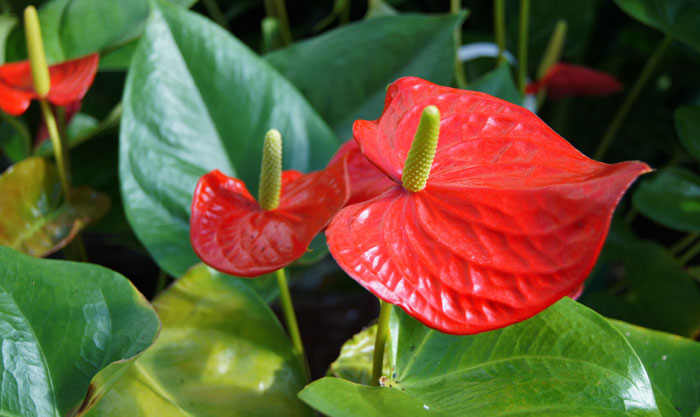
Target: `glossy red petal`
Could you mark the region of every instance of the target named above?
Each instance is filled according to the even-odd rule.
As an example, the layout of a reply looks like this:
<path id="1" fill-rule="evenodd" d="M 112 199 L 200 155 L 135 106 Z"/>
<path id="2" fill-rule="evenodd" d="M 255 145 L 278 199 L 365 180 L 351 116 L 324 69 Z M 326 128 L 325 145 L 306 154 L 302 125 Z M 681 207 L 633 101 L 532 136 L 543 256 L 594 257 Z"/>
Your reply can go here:
<path id="1" fill-rule="evenodd" d="M 380 120 L 356 126 L 356 140 L 389 171 L 393 169 L 391 152 L 398 155 L 406 154 L 423 108 L 432 103 L 441 110 L 441 132 L 431 175 L 424 190 L 413 194 L 397 185 L 374 200 L 350 206 L 338 213 L 327 230 L 330 252 L 346 272 L 381 298 L 398 305 L 430 327 L 452 334 L 471 334 L 502 327 L 528 318 L 570 293 L 581 284 L 592 267 L 604 241 L 613 211 L 624 191 L 637 176 L 650 170 L 644 163 L 636 162 L 607 165 L 587 159 L 528 110 L 483 94 L 445 88 L 425 88 L 426 82 L 419 80 L 419 87 L 395 92 Z M 375 145 L 384 139 L 391 145 Z M 363 137 L 358 134 L 373 134 L 378 137 Z"/>
<path id="2" fill-rule="evenodd" d="M 0 66 L 0 108 L 4 111 L 12 115 L 17 116 L 23 114 L 29 106 L 32 99 L 36 98 L 31 77 L 30 66 L 28 61 L 22 61 L 7 64 Z"/>
<path id="3" fill-rule="evenodd" d="M 349 196 L 345 159 L 325 170 L 307 174 L 292 172 L 283 174 L 282 194 L 280 204 L 276 210 L 263 211 L 240 180 L 228 177 L 218 171 L 214 171 L 202 177 L 196 188 L 192 206 L 190 237 L 194 250 L 205 263 L 223 272 L 238 276 L 253 277 L 274 271 L 287 265 L 303 255 L 312 239 L 326 226 L 332 217 L 345 203 Z"/>
<path id="4" fill-rule="evenodd" d="M 96 53 L 76 59 L 67 61 L 60 64 L 50 66 L 51 87 L 49 92 L 48 99 L 51 103 L 60 106 L 67 106 L 74 102 L 82 99 L 93 82 L 97 71 L 99 60 L 99 55 Z"/>
<path id="5" fill-rule="evenodd" d="M 351 196 L 347 203 L 348 205 L 371 199 L 381 194 L 396 183 L 392 181 L 381 171 L 368 160 L 360 151 L 356 142 L 352 139 L 345 142 L 338 150 L 329 163 L 330 165 L 336 162 L 342 157 L 347 155 L 348 161 L 348 170 L 351 192 Z"/>
<path id="6" fill-rule="evenodd" d="M 610 74 L 581 66 L 564 63 L 558 63 L 553 65 L 539 84 L 546 89 L 548 96 L 555 99 L 571 96 L 604 96 L 614 94 L 622 90 L 622 84 Z"/>

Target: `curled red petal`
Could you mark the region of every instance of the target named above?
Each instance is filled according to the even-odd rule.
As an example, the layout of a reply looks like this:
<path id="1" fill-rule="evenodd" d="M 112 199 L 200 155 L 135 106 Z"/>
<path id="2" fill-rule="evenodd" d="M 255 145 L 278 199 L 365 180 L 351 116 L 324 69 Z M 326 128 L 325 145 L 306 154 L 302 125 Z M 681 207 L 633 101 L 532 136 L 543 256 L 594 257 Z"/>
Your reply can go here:
<path id="1" fill-rule="evenodd" d="M 368 160 L 360 151 L 356 142 L 352 139 L 345 142 L 338 150 L 329 163 L 331 165 L 347 154 L 348 161 L 348 172 L 351 192 L 351 196 L 347 203 L 348 205 L 371 199 L 381 194 L 396 183 L 392 181 L 381 171 Z"/>
<path id="2" fill-rule="evenodd" d="M 213 171 L 201 178 L 196 188 L 192 205 L 190 225 L 190 236 L 192 245 L 196 253 L 205 263 L 223 272 L 239 276 L 254 277 L 280 269 L 303 255 L 311 241 L 328 223 L 332 217 L 345 203 L 349 196 L 346 161 L 343 159 L 324 170 L 308 174 L 284 171 L 283 176 L 282 192 L 279 208 L 268 211 L 263 211 L 240 180 L 228 177 L 218 171 Z"/>
<path id="3" fill-rule="evenodd" d="M 365 122 L 354 131 L 364 153 L 378 158 L 373 162 L 399 174 L 401 168 L 393 169 L 392 155 L 406 155 L 423 107 L 432 103 L 441 110 L 441 130 L 431 175 L 424 190 L 412 193 L 397 185 L 373 200 L 349 206 L 337 214 L 326 232 L 330 251 L 340 266 L 351 276 L 379 297 L 402 308 L 430 327 L 452 334 L 472 334 L 502 327 L 528 318 L 575 290 L 584 280 L 592 267 L 604 241 L 615 206 L 630 183 L 639 175 L 650 170 L 646 164 L 635 162 L 607 165 L 586 158 L 529 111 L 491 96 L 446 88 L 425 88 L 427 81 L 417 80 L 418 88 L 405 83 L 393 96 L 381 118 L 375 122 Z M 360 136 L 356 133 L 377 135 L 373 137 Z"/>
<path id="4" fill-rule="evenodd" d="M 548 97 L 555 99 L 572 96 L 604 96 L 613 94 L 622 90 L 622 84 L 610 74 L 592 69 L 587 67 L 564 63 L 555 63 L 548 71 L 544 78 L 538 83 L 540 88 L 545 87 Z"/>

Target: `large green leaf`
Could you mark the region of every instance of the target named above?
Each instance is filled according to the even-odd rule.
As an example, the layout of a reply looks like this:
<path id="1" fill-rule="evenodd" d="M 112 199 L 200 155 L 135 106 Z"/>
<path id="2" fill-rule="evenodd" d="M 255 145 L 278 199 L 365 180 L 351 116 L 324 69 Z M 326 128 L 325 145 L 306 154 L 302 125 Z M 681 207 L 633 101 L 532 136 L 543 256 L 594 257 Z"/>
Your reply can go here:
<path id="1" fill-rule="evenodd" d="M 522 105 L 523 98 L 513 80 L 509 64 L 505 63 L 500 65 L 495 69 L 485 74 L 469 84 L 467 88 L 471 90 L 483 92 L 510 102 L 515 104 Z"/>
<path id="2" fill-rule="evenodd" d="M 52 0 L 43 4 L 39 10 L 39 16 L 46 55 L 49 63 L 59 62 L 122 44 L 139 36 L 142 30 L 149 13 L 149 0 Z M 19 27 L 12 35 L 8 49 L 8 62 L 26 58 L 26 50 L 22 31 Z M 196 0 L 167 0 L 186 7 L 192 5 Z"/>
<path id="3" fill-rule="evenodd" d="M 452 336 L 427 328 L 401 311 L 395 311 L 391 323 L 391 360 L 393 372 L 384 379 L 382 388 L 371 388 L 332 378 L 325 378 L 310 384 L 299 396 L 323 413 L 332 417 L 400 415 L 483 416 L 507 415 L 526 416 L 659 416 L 648 377 L 641 362 L 623 336 L 601 316 L 565 297 L 553 306 L 529 320 L 498 330 L 471 336 Z"/>
<path id="4" fill-rule="evenodd" d="M 271 128 L 278 128 L 284 138 L 284 168 L 305 171 L 323 168 L 339 144 L 333 133 L 294 87 L 246 47 L 217 25 L 198 15 L 158 1 L 132 61 L 125 88 L 120 137 L 120 177 L 127 216 L 138 237 L 160 266 L 172 275 L 179 276 L 198 261 L 189 243 L 189 213 L 194 188 L 200 176 L 214 168 L 244 180 L 252 193 L 256 194 L 264 133 Z"/>
<path id="5" fill-rule="evenodd" d="M 661 171 L 652 178 L 643 180 L 633 195 L 633 203 L 636 209 L 648 217 L 668 227 L 682 231 L 695 232 L 700 232 L 700 178 L 694 173 L 681 167 L 672 167 Z"/>
<path id="6" fill-rule="evenodd" d="M 675 38 L 700 51 L 700 3 L 696 0 L 615 0 L 616 4 L 629 15 L 643 23 L 670 35 Z"/>
<path id="7" fill-rule="evenodd" d="M 100 218 L 108 211 L 110 204 L 109 197 L 85 187 L 80 187 L 73 190 L 70 203 L 61 198 L 61 188 L 57 170 L 52 164 L 39 157 L 32 157 L 15 164 L 0 176 L 0 245 L 7 246 L 27 254 L 40 257 L 50 254 L 64 247 L 84 227 Z"/>
<path id="8" fill-rule="evenodd" d="M 192 269 L 153 302 L 163 324 L 161 334 L 155 345 L 144 354 L 89 415 L 96 416 L 170 417 L 309 416 L 312 412 L 295 396 L 304 384 L 304 372 L 283 329 L 267 305 L 255 292 L 238 280 L 213 273 L 203 265 Z"/>
<path id="9" fill-rule="evenodd" d="M 3 347 L 0 353 L 0 416 L 71 416 L 84 411 L 108 389 L 111 383 L 130 366 L 134 357 L 153 343 L 159 328 L 158 318 L 145 299 L 123 276 L 99 266 L 81 263 L 38 259 L 24 255 L 8 248 L 0 247 L 0 341 Z"/>
<path id="10" fill-rule="evenodd" d="M 678 336 L 647 329 L 622 322 L 612 321 L 618 330 L 626 337 L 642 361 L 649 375 L 659 409 L 664 417 L 691 417 L 696 409 L 700 404 L 700 343 Z"/>
<path id="11" fill-rule="evenodd" d="M 443 85 L 448 85 L 452 79 L 454 68 L 454 45 L 453 30 L 462 23 L 466 14 L 437 16 L 413 15 L 384 16 L 350 24 L 268 55 L 266 59 L 291 81 L 301 91 L 341 138 L 346 139 L 352 136 L 352 123 L 357 119 L 376 119 L 381 114 L 387 85 L 403 76 L 416 76 Z"/>
<path id="12" fill-rule="evenodd" d="M 676 109 L 675 114 L 674 113 L 676 130 L 679 138 L 681 142 L 688 151 L 696 160 L 700 161 L 700 107 L 694 107 L 687 106 Z"/>

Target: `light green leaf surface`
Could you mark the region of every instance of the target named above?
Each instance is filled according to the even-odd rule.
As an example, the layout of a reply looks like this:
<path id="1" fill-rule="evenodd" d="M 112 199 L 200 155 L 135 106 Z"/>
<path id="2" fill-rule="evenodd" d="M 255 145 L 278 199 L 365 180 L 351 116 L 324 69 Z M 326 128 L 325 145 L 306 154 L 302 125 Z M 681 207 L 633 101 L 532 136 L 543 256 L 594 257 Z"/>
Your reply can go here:
<path id="1" fill-rule="evenodd" d="M 105 268 L 89 264 L 37 259 L 0 246 L 0 341 L 3 347 L 0 354 L 0 416 L 72 416 L 92 404 L 131 363 L 134 357 L 151 345 L 157 335 L 159 325 L 157 316 L 148 303 L 126 278 Z"/>
<path id="2" fill-rule="evenodd" d="M 199 261 L 191 247 L 189 237 L 189 214 L 194 188 L 200 176 L 215 169 L 242 179 L 253 194 L 257 194 L 263 137 L 268 128 L 276 128 L 282 133 L 284 153 L 283 168 L 310 171 L 323 168 L 339 145 L 333 133 L 294 87 L 245 46 L 213 22 L 186 10 L 158 1 L 151 19 L 134 56 L 127 79 L 123 101 L 124 109 L 120 133 L 120 179 L 127 217 L 140 240 L 161 267 L 172 275 L 178 276 Z"/>
<path id="3" fill-rule="evenodd" d="M 353 382 L 366 385 L 370 384 L 372 374 L 374 347 L 377 330 L 377 325 L 373 324 L 353 336 L 353 338 L 345 342 L 342 347 L 338 357 L 330 366 L 327 374 Z M 385 374 L 389 373 L 391 368 L 389 355 L 384 355 L 383 369 Z"/>
<path id="4" fill-rule="evenodd" d="M 332 378 L 324 378 L 309 385 L 300 395 L 303 400 L 330 417 L 405 415 L 478 416 L 659 416 L 649 379 L 641 362 L 623 336 L 601 316 L 565 297 L 550 308 L 528 320 L 502 329 L 471 336 L 450 336 L 428 328 L 396 308 L 391 323 L 391 353 L 392 373 L 385 378 L 383 388 L 372 388 Z"/>
<path id="5" fill-rule="evenodd" d="M 0 245 L 7 246 L 33 256 L 42 257 L 61 249 L 83 228 L 99 219 L 109 210 L 110 202 L 108 197 L 86 187 L 78 187 L 73 190 L 70 203 L 65 202 L 61 195 L 61 188 L 57 170 L 52 164 L 39 157 L 32 157 L 15 164 L 0 176 Z"/>
<path id="6" fill-rule="evenodd" d="M 239 280 L 213 273 L 206 266 L 196 266 L 153 302 L 163 324 L 161 334 L 155 345 L 144 354 L 89 415 L 105 417 L 162 417 L 310 416 L 313 412 L 295 397 L 304 384 L 304 373 L 286 334 L 268 305 L 249 287 Z"/>
<path id="7" fill-rule="evenodd" d="M 651 178 L 644 179 L 633 195 L 633 201 L 634 207 L 646 216 L 663 225 L 680 231 L 695 232 L 700 232 L 700 177 L 689 170 L 679 167 L 671 167 L 660 171 Z"/>
<path id="8" fill-rule="evenodd" d="M 296 43 L 288 48 L 267 55 L 266 60 L 276 68 L 298 88 L 334 130 L 340 139 L 349 139 L 352 134 L 352 123 L 358 119 L 376 120 L 382 112 L 387 85 L 403 76 L 416 76 L 443 85 L 448 85 L 452 80 L 454 68 L 454 44 L 453 31 L 466 18 L 464 13 L 460 15 L 412 15 L 384 16 L 349 24 L 310 39 Z"/>

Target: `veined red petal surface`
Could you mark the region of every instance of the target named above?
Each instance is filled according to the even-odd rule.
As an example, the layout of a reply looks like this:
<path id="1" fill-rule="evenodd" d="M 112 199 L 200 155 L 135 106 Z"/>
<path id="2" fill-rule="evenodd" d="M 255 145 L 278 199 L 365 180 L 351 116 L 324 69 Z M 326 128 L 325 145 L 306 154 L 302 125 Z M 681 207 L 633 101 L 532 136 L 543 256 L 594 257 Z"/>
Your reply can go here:
<path id="1" fill-rule="evenodd" d="M 349 196 L 346 161 L 342 159 L 324 170 L 307 174 L 291 171 L 283 171 L 280 204 L 276 210 L 264 211 L 247 190 L 242 181 L 226 176 L 218 171 L 213 171 L 201 178 L 196 188 L 192 205 L 190 236 L 194 250 L 205 263 L 223 272 L 239 276 L 254 277 L 280 269 L 303 255 L 311 241 L 328 223 L 334 214 L 344 206 Z"/>
<path id="2" fill-rule="evenodd" d="M 99 55 L 96 53 L 58 64 L 49 67 L 51 86 L 47 99 L 53 104 L 60 106 L 66 106 L 82 99 L 93 81 L 98 67 Z M 7 113 L 14 115 L 21 115 L 28 107 L 32 99 L 38 99 L 37 95 L 34 90 L 29 61 L 22 61 L 7 64 L 0 66 L 0 108 Z"/>
<path id="3" fill-rule="evenodd" d="M 385 191 L 396 183 L 392 181 L 366 158 L 360 151 L 356 141 L 352 139 L 345 142 L 338 150 L 329 163 L 329 166 L 337 161 L 345 155 L 347 155 L 348 172 L 351 192 L 351 196 L 347 204 L 353 204 L 374 198 Z"/>
<path id="4" fill-rule="evenodd" d="M 564 63 L 557 63 L 550 68 L 543 79 L 528 86 L 526 90 L 527 93 L 534 93 L 538 91 L 542 88 L 546 88 L 548 96 L 555 99 L 571 96 L 604 96 L 616 93 L 622 90 L 622 84 L 610 74 L 581 66 Z"/>
<path id="5" fill-rule="evenodd" d="M 472 334 L 503 327 L 530 317 L 579 287 L 590 271 L 603 244 L 615 206 L 626 189 L 637 176 L 650 170 L 646 163 L 630 162 L 608 165 L 588 159 L 526 109 L 481 93 L 441 87 L 417 78 L 403 78 L 389 86 L 384 114 L 376 121 L 356 121 L 354 136 L 366 157 L 393 179 L 398 180 L 422 111 L 427 105 L 436 105 L 442 114 L 438 147 L 426 188 L 413 194 L 397 184 L 375 199 L 349 206 L 339 212 L 326 231 L 330 251 L 340 266 L 352 277 L 383 300 L 399 306 L 430 327 L 452 334 Z"/>

